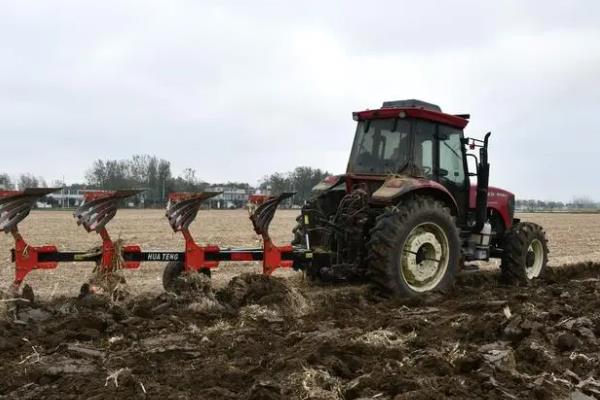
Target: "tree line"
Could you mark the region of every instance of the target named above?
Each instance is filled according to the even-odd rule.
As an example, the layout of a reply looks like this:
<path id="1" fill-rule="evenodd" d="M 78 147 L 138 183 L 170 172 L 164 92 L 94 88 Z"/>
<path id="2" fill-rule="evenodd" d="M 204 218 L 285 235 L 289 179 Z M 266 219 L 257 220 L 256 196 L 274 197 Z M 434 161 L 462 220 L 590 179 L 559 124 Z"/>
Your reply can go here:
<path id="1" fill-rule="evenodd" d="M 299 167 L 289 172 L 278 172 L 265 176 L 256 188 L 248 183 L 238 182 L 208 183 L 199 178 L 195 170 L 191 168 L 185 168 L 179 176 L 173 176 L 170 161 L 152 155 L 140 154 L 124 160 L 100 159 L 93 162 L 90 168 L 86 171 L 84 183 L 77 183 L 69 186 L 70 189 L 144 189 L 143 201 L 145 206 L 163 206 L 166 200 L 166 196 L 171 192 L 195 192 L 208 190 L 214 188 L 241 189 L 249 193 L 257 189 L 274 194 L 292 191 L 297 193 L 291 202 L 295 205 L 301 205 L 309 198 L 312 187 L 328 175 L 326 171 L 309 167 Z M 0 173 L 0 188 L 13 189 L 21 189 L 29 187 L 48 187 L 44 178 L 26 174 L 20 174 L 14 182 L 8 174 Z M 56 187 L 63 187 L 63 182 L 55 181 L 49 186 Z"/>
<path id="2" fill-rule="evenodd" d="M 275 173 L 264 177 L 260 185 L 260 189 L 272 193 L 295 192 L 292 202 L 293 205 L 300 206 L 310 198 L 312 188 L 326 177 L 331 174 L 326 171 L 309 167 L 296 167 L 293 171 L 284 173 Z"/>
<path id="3" fill-rule="evenodd" d="M 4 187 L 4 188 L 9 190 L 19 188 L 27 188 L 48 187 L 46 182 L 43 177 L 37 177 L 33 175 L 28 173 L 20 174 L 17 179 L 15 183 L 8 174 L 4 173 L 0 173 L 0 188 Z"/>
<path id="4" fill-rule="evenodd" d="M 600 203 L 596 202 L 591 198 L 583 196 L 584 197 L 575 197 L 571 202 L 553 201 L 546 201 L 531 199 L 519 199 L 515 201 L 516 209 L 520 211 L 557 211 L 580 210 L 600 210 Z"/>
<path id="5" fill-rule="evenodd" d="M 179 176 L 173 176 L 170 161 L 152 155 L 142 154 L 123 160 L 95 160 L 85 174 L 85 183 L 71 184 L 69 189 L 144 189 L 144 206 L 164 206 L 168 193 L 178 191 L 198 192 L 217 188 L 242 189 L 249 193 L 257 189 L 274 194 L 285 192 L 296 192 L 290 204 L 301 206 L 310 197 L 312 188 L 330 173 L 317 168 L 298 167 L 288 172 L 278 172 L 264 176 L 257 188 L 245 182 L 208 183 L 199 178 L 193 168 L 185 168 Z M 547 201 L 532 199 L 516 199 L 516 209 L 522 211 L 600 210 L 600 204 L 589 197 L 581 196 L 574 198 L 571 202 Z M 0 173 L 0 188 L 10 189 L 48 186 L 44 178 L 25 173 L 18 176 L 14 182 L 7 173 Z M 59 181 L 51 182 L 51 187 L 62 187 L 63 183 Z"/>

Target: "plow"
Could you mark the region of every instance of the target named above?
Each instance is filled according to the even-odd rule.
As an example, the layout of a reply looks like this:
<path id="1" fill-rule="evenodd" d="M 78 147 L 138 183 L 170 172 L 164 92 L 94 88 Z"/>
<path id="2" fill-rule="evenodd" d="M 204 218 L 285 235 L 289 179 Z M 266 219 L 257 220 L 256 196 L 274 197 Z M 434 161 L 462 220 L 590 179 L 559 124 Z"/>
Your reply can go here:
<path id="1" fill-rule="evenodd" d="M 86 191 L 83 202 L 74 213 L 75 220 L 88 232 L 98 233 L 102 245 L 93 251 L 58 251 L 56 246 L 32 246 L 19 234 L 18 226 L 38 200 L 56 189 L 33 189 L 0 192 L 0 230 L 13 235 L 15 242 L 12 257 L 15 264 L 14 290 L 18 290 L 28 273 L 36 269 L 52 269 L 62 262 L 92 262 L 101 273 L 110 274 L 116 269 L 134 269 L 144 262 L 166 262 L 162 285 L 168 290 L 174 280 L 184 272 L 199 272 L 208 274 L 222 262 L 261 261 L 263 274 L 270 275 L 279 268 L 302 270 L 311 281 L 367 281 L 380 291 L 393 296 L 416 296 L 430 292 L 451 290 L 457 274 L 478 270 L 477 263 L 499 257 L 502 275 L 507 283 L 526 284 L 545 273 L 548 260 L 547 238 L 542 226 L 515 218 L 515 195 L 509 191 L 489 185 L 490 165 L 488 159 L 489 132 L 481 139 L 466 137 L 463 132 L 470 119 L 469 114 L 447 114 L 437 105 L 417 100 L 385 101 L 380 108 L 352 113 L 357 125 L 346 173 L 327 177 L 313 188 L 311 197 L 303 206 L 290 244 L 276 245 L 269 234 L 269 228 L 278 206 L 293 193 L 249 196 L 256 203 L 249 211 L 255 233 L 263 240 L 260 247 L 236 248 L 197 244 L 189 230 L 203 202 L 219 193 L 170 193 L 165 214 L 173 231 L 183 234 L 186 248 L 176 251 L 142 251 L 139 245 L 122 243 L 111 238 L 106 226 L 116 214 L 119 201 L 138 194 L 139 190 Z M 468 160 L 473 160 L 474 167 L 469 168 Z"/>
<path id="2" fill-rule="evenodd" d="M 120 201 L 139 194 L 142 190 L 85 191 L 83 203 L 73 213 L 77 224 L 81 226 L 89 233 L 98 233 L 102 244 L 93 250 L 83 251 L 59 251 L 55 245 L 34 246 L 28 243 L 23 237 L 18 228 L 19 223 L 28 216 L 37 201 L 58 189 L 32 188 L 21 191 L 0 191 L 0 230 L 13 236 L 15 243 L 11 257 L 16 269 L 12 286 L 13 292 L 18 292 L 28 274 L 34 270 L 56 269 L 60 263 L 81 262 L 93 263 L 97 271 L 106 276 L 120 269 L 138 269 L 143 262 L 167 262 L 162 279 L 165 289 L 169 289 L 175 280 L 184 272 L 201 272 L 210 276 L 211 269 L 217 268 L 221 262 L 244 262 L 255 261 L 262 262 L 262 274 L 271 275 L 277 268 L 294 268 L 301 269 L 303 264 L 310 262 L 312 254 L 309 249 L 298 246 L 287 245 L 277 246 L 269 235 L 269 227 L 279 204 L 294 194 L 290 193 L 262 197 L 250 215 L 255 232 L 262 238 L 262 247 L 222 248 L 216 245 L 199 245 L 188 229 L 196 218 L 202 202 L 221 193 L 214 192 L 188 193 L 170 193 L 165 215 L 173 231 L 182 234 L 185 240 L 185 248 L 180 251 L 143 251 L 138 244 L 125 244 L 120 240 L 112 239 L 106 225 L 115 217 Z"/>

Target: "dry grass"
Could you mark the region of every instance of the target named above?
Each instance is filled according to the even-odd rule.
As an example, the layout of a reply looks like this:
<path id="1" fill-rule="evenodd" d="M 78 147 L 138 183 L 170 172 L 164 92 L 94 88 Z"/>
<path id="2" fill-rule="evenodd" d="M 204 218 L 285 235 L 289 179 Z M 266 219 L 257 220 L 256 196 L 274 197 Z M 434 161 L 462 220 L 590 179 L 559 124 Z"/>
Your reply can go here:
<path id="1" fill-rule="evenodd" d="M 333 376 L 325 369 L 304 367 L 303 371 L 294 373 L 288 378 L 290 386 L 295 389 L 295 394 L 302 399 L 327 400 L 332 400 L 343 399 L 342 390 L 342 384 L 339 378 Z"/>
<path id="2" fill-rule="evenodd" d="M 520 218 L 542 224 L 546 229 L 550 241 L 551 265 L 585 261 L 600 261 L 600 215 L 536 214 L 521 214 Z M 180 234 L 173 234 L 161 210 L 121 210 L 108 227 L 114 239 L 123 238 L 126 243 L 139 243 L 144 250 L 159 249 L 179 250 L 184 248 L 184 241 Z M 85 250 L 100 244 L 96 234 L 88 234 L 76 224 L 70 212 L 54 211 L 35 211 L 21 226 L 21 230 L 27 240 L 33 245 L 55 244 L 62 250 Z M 192 232 L 199 243 L 217 244 L 221 246 L 254 246 L 260 243 L 253 231 L 246 210 L 219 211 L 200 211 L 197 221 L 192 224 Z M 40 296 L 74 295 L 79 292 L 79 287 L 90 278 L 94 266 L 89 263 L 74 263 L 60 265 L 57 270 L 35 271 L 28 276 L 27 280 Z M 138 270 L 125 272 L 129 288 L 133 293 L 162 291 L 161 277 L 164 264 L 155 262 L 145 264 Z M 272 236 L 278 244 L 289 242 L 298 211 L 292 210 L 281 210 L 277 213 L 271 229 Z M 226 263 L 213 274 L 213 284 L 216 288 L 224 286 L 231 278 L 245 272 L 260 272 L 260 266 L 256 263 Z M 10 260 L 10 249 L 13 245 L 10 235 L 1 235 L 0 240 L 0 290 L 8 288 L 13 278 L 13 270 Z M 279 270 L 276 275 L 289 277 L 299 275 L 295 272 Z"/>

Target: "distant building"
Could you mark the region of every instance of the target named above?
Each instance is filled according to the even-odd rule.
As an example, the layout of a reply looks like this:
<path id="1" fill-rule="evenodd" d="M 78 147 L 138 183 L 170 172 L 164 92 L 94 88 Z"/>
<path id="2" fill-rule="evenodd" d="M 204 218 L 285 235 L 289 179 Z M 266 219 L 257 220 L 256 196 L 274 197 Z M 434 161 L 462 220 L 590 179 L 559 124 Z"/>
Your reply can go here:
<path id="1" fill-rule="evenodd" d="M 212 198 L 208 201 L 210 208 L 225 209 L 232 209 L 245 207 L 248 201 L 249 196 L 248 192 L 244 189 L 220 186 L 207 187 L 207 191 L 218 192 L 223 192 L 220 194 Z"/>
<path id="2" fill-rule="evenodd" d="M 84 198 L 83 194 L 80 190 L 76 189 L 72 189 L 64 188 L 60 192 L 50 193 L 47 197 L 50 203 L 54 207 L 60 207 L 67 208 L 78 207 L 82 203 Z"/>

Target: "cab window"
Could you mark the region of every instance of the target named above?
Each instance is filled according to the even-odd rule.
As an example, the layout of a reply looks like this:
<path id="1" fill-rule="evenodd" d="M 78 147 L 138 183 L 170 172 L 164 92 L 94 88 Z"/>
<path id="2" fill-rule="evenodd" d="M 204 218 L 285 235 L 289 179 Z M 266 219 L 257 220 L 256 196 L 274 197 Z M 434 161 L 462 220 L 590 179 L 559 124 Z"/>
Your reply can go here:
<path id="1" fill-rule="evenodd" d="M 416 168 L 416 174 L 420 176 L 432 179 L 434 178 L 434 142 L 436 125 L 430 122 L 424 121 L 419 121 L 416 123 L 415 136 L 415 143 L 414 164 Z"/>
<path id="2" fill-rule="evenodd" d="M 463 186 L 465 183 L 465 173 L 461 139 L 463 136 L 462 131 L 448 126 L 440 125 L 439 128 L 439 162 L 440 180 L 446 181 L 454 184 L 457 186 Z"/>
<path id="3" fill-rule="evenodd" d="M 404 165 L 408 163 L 409 149 L 410 122 L 405 120 L 386 119 L 382 120 L 362 121 L 358 124 L 356 137 L 351 156 L 349 168 L 352 172 L 371 173 L 397 173 Z"/>

